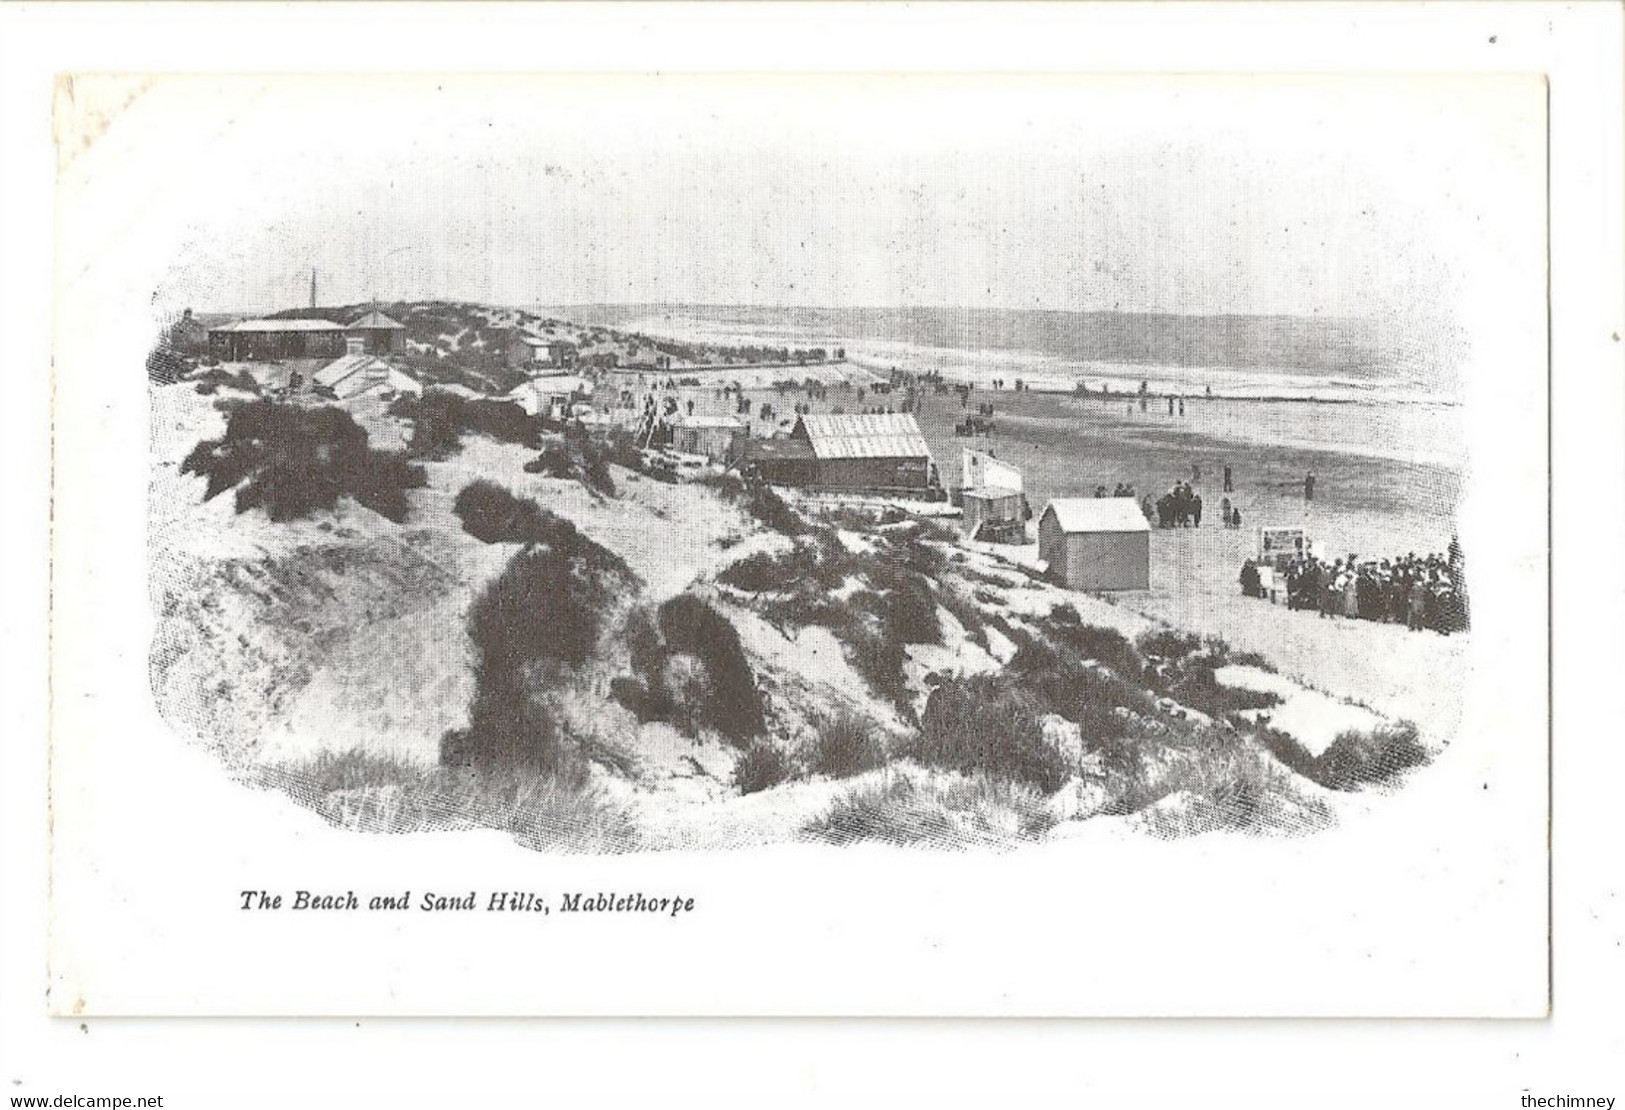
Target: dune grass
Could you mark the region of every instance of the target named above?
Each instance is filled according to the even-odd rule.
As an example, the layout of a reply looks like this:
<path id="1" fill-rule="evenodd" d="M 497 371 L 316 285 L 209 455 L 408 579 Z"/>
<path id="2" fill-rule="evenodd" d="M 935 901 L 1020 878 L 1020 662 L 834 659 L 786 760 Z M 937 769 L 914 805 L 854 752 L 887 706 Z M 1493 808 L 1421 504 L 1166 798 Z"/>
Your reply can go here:
<path id="1" fill-rule="evenodd" d="M 961 849 L 977 847 L 1008 847 L 1040 837 L 1059 822 L 1041 792 L 996 776 L 944 774 L 899 769 L 854 787 L 802 830 L 810 838 L 843 845 L 866 841 L 933 849 Z"/>
<path id="2" fill-rule="evenodd" d="M 282 790 L 338 827 L 351 831 L 389 834 L 483 828 L 500 829 L 511 833 L 520 844 L 536 850 L 566 853 L 610 854 L 637 850 L 642 840 L 631 809 L 609 797 L 581 771 L 546 772 L 512 767 L 427 768 L 398 758 L 353 751 L 321 753 L 309 761 L 281 764 L 262 769 L 256 777 L 260 786 Z"/>

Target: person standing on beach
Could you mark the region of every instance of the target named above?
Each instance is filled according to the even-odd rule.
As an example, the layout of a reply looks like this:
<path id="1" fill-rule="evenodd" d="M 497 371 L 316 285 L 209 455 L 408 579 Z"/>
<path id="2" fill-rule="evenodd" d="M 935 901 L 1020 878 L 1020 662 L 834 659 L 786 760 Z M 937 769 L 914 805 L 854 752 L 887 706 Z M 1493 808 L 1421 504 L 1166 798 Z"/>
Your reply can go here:
<path id="1" fill-rule="evenodd" d="M 1228 528 L 1231 524 L 1231 517 L 1232 505 L 1229 497 L 1224 497 L 1221 503 L 1221 510 L 1223 526 Z"/>
<path id="2" fill-rule="evenodd" d="M 1178 413 L 1182 418 L 1185 414 L 1185 401 L 1183 397 L 1178 398 Z"/>
<path id="3" fill-rule="evenodd" d="M 1321 572 L 1320 589 L 1320 617 L 1324 618 L 1333 614 L 1339 597 L 1339 581 L 1341 574 L 1341 564 L 1340 560 Z"/>
<path id="4" fill-rule="evenodd" d="M 1227 462 L 1223 466 L 1223 489 L 1225 493 L 1233 492 L 1232 477 L 1232 468 Z"/>
<path id="5" fill-rule="evenodd" d="M 1306 473 L 1304 481 L 1304 498 L 1306 502 L 1312 502 L 1314 498 L 1315 481 L 1315 477 L 1312 471 Z"/>
<path id="6" fill-rule="evenodd" d="M 1203 501 L 1199 494 L 1193 494 L 1191 503 L 1193 523 L 1195 527 L 1199 528 L 1201 524 L 1203 509 Z"/>
<path id="7" fill-rule="evenodd" d="M 1170 394 L 1167 399 L 1168 407 L 1168 415 L 1173 416 L 1175 413 L 1175 398 Z"/>

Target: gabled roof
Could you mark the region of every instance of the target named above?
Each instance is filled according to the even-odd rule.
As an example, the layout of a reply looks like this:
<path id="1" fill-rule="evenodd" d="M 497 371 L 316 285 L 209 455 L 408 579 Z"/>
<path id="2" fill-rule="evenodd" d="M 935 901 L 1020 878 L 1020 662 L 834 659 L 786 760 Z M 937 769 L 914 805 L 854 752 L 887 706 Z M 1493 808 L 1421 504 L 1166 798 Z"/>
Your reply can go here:
<path id="1" fill-rule="evenodd" d="M 1131 497 L 1104 497 L 1100 498 L 1071 498 L 1051 500 L 1045 510 L 1044 515 L 1054 514 L 1064 533 L 1112 533 L 1150 531 L 1150 526 L 1137 501 Z"/>
<path id="2" fill-rule="evenodd" d="M 962 489 L 962 497 L 996 500 L 1021 496 L 1022 490 L 996 486 L 983 486 Z"/>
<path id="3" fill-rule="evenodd" d="M 343 330 L 340 325 L 327 320 L 311 319 L 258 319 L 244 320 L 211 329 L 211 332 L 253 332 L 262 333 L 336 331 Z"/>
<path id="4" fill-rule="evenodd" d="M 403 325 L 375 309 L 368 312 L 358 319 L 347 326 L 348 330 L 405 330 Z"/>
<path id="5" fill-rule="evenodd" d="M 314 374 L 313 381 L 317 384 L 331 389 L 353 374 L 369 368 L 375 362 L 387 372 L 388 364 L 374 356 L 363 354 L 343 356 L 327 364 Z"/>
<path id="6" fill-rule="evenodd" d="M 797 427 L 805 433 L 815 456 L 820 459 L 930 457 L 930 450 L 912 414 L 830 415 L 808 414 L 799 418 Z"/>

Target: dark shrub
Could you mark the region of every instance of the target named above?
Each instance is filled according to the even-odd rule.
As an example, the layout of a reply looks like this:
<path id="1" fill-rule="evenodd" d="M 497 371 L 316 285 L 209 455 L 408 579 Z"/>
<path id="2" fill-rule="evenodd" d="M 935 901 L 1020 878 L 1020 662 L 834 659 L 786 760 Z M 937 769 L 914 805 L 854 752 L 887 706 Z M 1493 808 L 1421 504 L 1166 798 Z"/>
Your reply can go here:
<path id="1" fill-rule="evenodd" d="M 611 697 L 618 703 L 633 713 L 640 722 L 662 719 L 663 714 L 645 682 L 637 677 L 622 675 L 612 679 L 610 685 Z"/>
<path id="2" fill-rule="evenodd" d="M 544 707 L 534 702 L 514 683 L 501 681 L 483 685 L 470 709 L 470 726 L 466 729 L 448 731 L 441 739 L 440 760 L 443 766 L 498 768 L 517 768 L 552 771 L 561 768 L 565 761 L 558 726 Z"/>
<path id="3" fill-rule="evenodd" d="M 528 473 L 557 478 L 568 478 L 573 476 L 574 465 L 569 453 L 563 446 L 555 444 L 547 447 L 536 458 L 525 463 L 523 469 Z"/>
<path id="4" fill-rule="evenodd" d="M 482 399 L 467 399 L 457 394 L 431 390 L 420 398 L 402 397 L 390 406 L 389 413 L 413 420 L 414 429 L 408 444 L 408 453 L 417 458 L 444 459 L 459 449 L 465 432 L 482 434 L 498 441 L 539 449 L 541 444 L 541 424 L 515 403 Z"/>
<path id="5" fill-rule="evenodd" d="M 808 522 L 766 483 L 758 480 L 745 480 L 734 474 L 727 474 L 704 481 L 726 499 L 738 505 L 749 515 L 771 530 L 793 537 L 807 533 L 810 529 Z"/>
<path id="6" fill-rule="evenodd" d="M 1250 651 L 1233 652 L 1228 655 L 1227 661 L 1230 665 L 1250 667 L 1270 673 L 1276 673 L 1277 669 L 1269 660 L 1259 653 Z"/>
<path id="7" fill-rule="evenodd" d="M 973 676 L 940 685 L 928 698 L 915 755 L 924 762 L 964 772 L 980 771 L 1029 784 L 1047 793 L 1056 791 L 1069 779 L 1073 770 L 1064 754 L 1045 742 L 1040 721 L 1046 710 L 1040 698 L 1003 676 Z"/>
<path id="8" fill-rule="evenodd" d="M 625 634 L 631 665 L 636 672 L 647 677 L 657 675 L 663 666 L 667 652 L 658 627 L 647 608 L 641 606 L 632 610 L 626 621 Z"/>
<path id="9" fill-rule="evenodd" d="M 904 564 L 912 570 L 929 577 L 938 576 L 948 560 L 941 550 L 925 541 L 945 539 L 942 533 L 936 526 L 924 521 L 916 521 L 895 529 L 888 537 L 893 546 L 902 552 Z"/>
<path id="10" fill-rule="evenodd" d="M 512 673 L 532 662 L 551 658 L 576 666 L 587 660 L 597 640 L 598 615 L 580 600 L 568 557 L 560 551 L 534 547 L 517 552 L 502 574 L 477 598 L 469 614 L 469 631 L 477 652 L 476 675 L 486 671 Z"/>
<path id="11" fill-rule="evenodd" d="M 565 758 L 557 724 L 533 694 L 550 667 L 578 666 L 589 658 L 597 642 L 598 620 L 594 606 L 583 601 L 587 588 L 577 579 L 567 553 L 533 545 L 516 554 L 500 576 L 482 592 L 471 607 L 466 621 L 475 652 L 474 675 L 476 687 L 468 728 L 447 733 L 441 745 L 442 764 L 557 769 Z"/>
<path id="12" fill-rule="evenodd" d="M 146 367 L 149 380 L 157 384 L 172 384 L 185 377 L 192 367 L 187 359 L 164 343 L 161 343 L 147 355 Z"/>
<path id="13" fill-rule="evenodd" d="M 912 717 L 913 711 L 904 668 L 906 653 L 902 644 L 865 625 L 840 630 L 849 663 L 877 695 L 887 698 L 907 717 Z"/>
<path id="14" fill-rule="evenodd" d="M 1195 652 L 1202 646 L 1200 638 L 1194 634 L 1182 633 L 1170 628 L 1143 633 L 1136 641 L 1138 648 L 1146 655 L 1171 660 L 1180 659 Z"/>
<path id="15" fill-rule="evenodd" d="M 1340 733 L 1315 761 L 1313 779 L 1332 789 L 1349 790 L 1365 785 L 1388 782 L 1406 770 L 1428 763 L 1430 755 L 1420 740 L 1417 727 L 1412 722 L 1404 721 L 1396 724 L 1384 725 L 1368 732 L 1350 730 Z"/>
<path id="16" fill-rule="evenodd" d="M 485 543 L 511 542 L 526 543 L 545 543 L 550 532 L 541 509 L 534 501 L 517 497 L 504 487 L 483 479 L 478 479 L 464 486 L 457 496 L 453 507 L 466 532 Z"/>
<path id="17" fill-rule="evenodd" d="M 658 621 L 665 643 L 670 650 L 694 655 L 704 664 L 710 687 L 702 718 L 725 737 L 738 744 L 761 733 L 764 724 L 759 694 L 737 632 L 730 621 L 702 599 L 691 594 L 683 594 L 666 601 L 659 609 Z"/>
<path id="18" fill-rule="evenodd" d="M 835 777 L 849 777 L 883 765 L 886 761 L 886 747 L 875 734 L 873 723 L 861 714 L 848 707 L 843 706 L 817 718 L 813 765 L 815 771 Z"/>
<path id="19" fill-rule="evenodd" d="M 795 771 L 793 765 L 787 756 L 771 744 L 763 741 L 757 741 L 750 744 L 741 756 L 734 769 L 734 782 L 742 794 L 748 794 L 768 789 L 790 779 Z"/>
<path id="20" fill-rule="evenodd" d="M 731 564 L 718 575 L 718 581 L 736 588 L 753 592 L 770 591 L 784 592 L 811 585 L 826 591 L 836 589 L 844 582 L 846 558 L 838 540 L 819 535 L 801 537 L 790 550 L 778 553 L 756 553 Z"/>
<path id="21" fill-rule="evenodd" d="M 1125 678 L 1139 678 L 1144 670 L 1144 661 L 1133 645 L 1118 631 L 1104 626 L 1080 625 L 1076 627 L 1066 626 L 1060 630 L 1060 638 L 1083 658 L 1095 660 L 1109 667 Z"/>
<path id="22" fill-rule="evenodd" d="M 784 572 L 789 561 L 786 554 L 759 552 L 732 563 L 717 575 L 718 581 L 738 589 L 754 592 L 785 589 L 790 583 Z"/>
<path id="23" fill-rule="evenodd" d="M 487 543 L 514 542 L 543 544 L 576 562 L 585 573 L 620 579 L 623 585 L 636 584 L 637 578 L 620 556 L 582 535 L 573 523 L 528 499 L 517 497 L 504 487 L 483 479 L 477 479 L 461 489 L 453 507 L 468 533 Z M 587 596 L 595 600 L 604 600 L 602 584 L 594 583 Z"/>
<path id="24" fill-rule="evenodd" d="M 427 483 L 424 467 L 410 462 L 399 452 L 371 451 L 359 465 L 353 484 L 352 492 L 359 503 L 398 523 L 405 520 L 408 510 L 405 490 L 424 487 Z"/>
<path id="25" fill-rule="evenodd" d="M 918 572 L 887 561 L 869 564 L 866 568 L 867 577 L 882 593 L 877 604 L 872 601 L 877 595 L 862 595 L 854 600 L 864 604 L 882 618 L 885 635 L 902 643 L 937 644 L 942 642 L 942 634 L 937 612 L 936 597 L 929 580 Z"/>
<path id="26" fill-rule="evenodd" d="M 284 521 L 333 507 L 344 493 L 395 521 L 404 520 L 407 510 L 404 490 L 425 485 L 423 471 L 394 454 L 369 450 L 366 432 L 344 411 L 329 407 L 308 408 L 259 399 L 227 408 L 227 431 L 221 439 L 200 441 L 182 462 L 181 472 L 206 476 L 205 501 L 235 486 L 237 512 L 262 506 L 274 521 Z"/>

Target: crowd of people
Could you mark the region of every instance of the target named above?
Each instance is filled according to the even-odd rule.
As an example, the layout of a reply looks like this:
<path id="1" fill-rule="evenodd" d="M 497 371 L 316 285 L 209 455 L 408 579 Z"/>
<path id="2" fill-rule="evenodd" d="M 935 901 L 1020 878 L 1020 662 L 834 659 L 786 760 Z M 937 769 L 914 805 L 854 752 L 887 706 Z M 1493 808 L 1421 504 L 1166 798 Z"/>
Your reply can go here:
<path id="1" fill-rule="evenodd" d="M 1393 623 L 1404 623 L 1410 631 L 1431 630 L 1445 634 L 1466 629 L 1468 620 L 1459 547 L 1452 543 L 1450 553 L 1419 556 L 1413 553 L 1399 558 L 1361 561 L 1354 554 L 1328 563 L 1312 555 L 1297 555 L 1280 570 L 1288 608 L 1316 610 L 1322 618 L 1338 616 Z M 1241 587 L 1245 596 L 1258 597 L 1266 595 L 1261 570 L 1270 564 L 1249 558 L 1241 570 Z"/>

